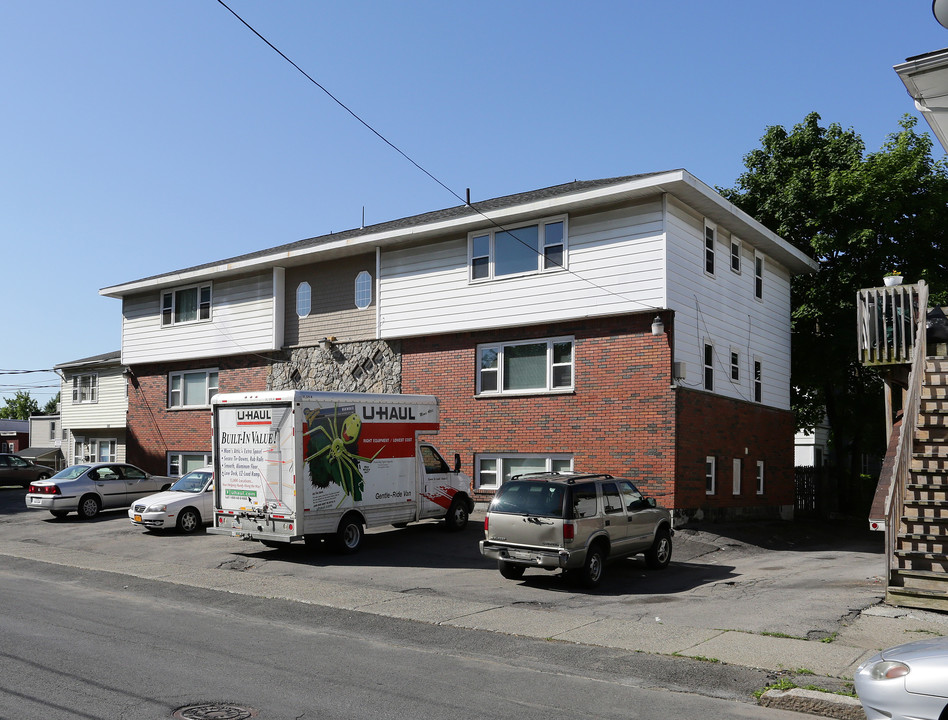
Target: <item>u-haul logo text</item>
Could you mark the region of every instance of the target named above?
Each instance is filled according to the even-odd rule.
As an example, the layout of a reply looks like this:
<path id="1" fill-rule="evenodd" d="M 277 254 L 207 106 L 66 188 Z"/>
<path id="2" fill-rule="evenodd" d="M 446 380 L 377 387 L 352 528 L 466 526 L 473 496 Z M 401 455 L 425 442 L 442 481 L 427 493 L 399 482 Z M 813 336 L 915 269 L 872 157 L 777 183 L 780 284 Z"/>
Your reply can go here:
<path id="1" fill-rule="evenodd" d="M 270 409 L 237 409 L 236 425 L 268 425 L 272 423 L 272 417 Z"/>

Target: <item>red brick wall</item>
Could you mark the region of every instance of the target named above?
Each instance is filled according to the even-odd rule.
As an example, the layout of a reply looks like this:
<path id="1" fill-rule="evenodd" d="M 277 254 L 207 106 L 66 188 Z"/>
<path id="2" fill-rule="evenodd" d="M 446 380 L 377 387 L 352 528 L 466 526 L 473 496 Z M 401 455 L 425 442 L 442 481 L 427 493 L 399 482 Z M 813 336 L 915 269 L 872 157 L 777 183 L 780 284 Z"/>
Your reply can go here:
<path id="1" fill-rule="evenodd" d="M 701 509 L 714 516 L 712 509 L 755 508 L 762 509 L 795 504 L 793 456 L 794 423 L 792 413 L 742 401 L 734 400 L 699 391 L 678 389 L 678 427 L 675 508 L 692 510 Z M 712 497 L 706 494 L 705 459 L 708 455 L 716 458 L 716 492 Z M 742 458 L 741 491 L 739 495 L 733 495 L 733 462 L 734 458 Z M 764 460 L 764 495 L 757 495 L 756 468 L 758 460 Z"/>
<path id="2" fill-rule="evenodd" d="M 133 367 L 138 387 L 130 384 L 127 423 L 127 460 L 153 474 L 167 473 L 167 452 L 210 452 L 212 448 L 211 413 L 209 408 L 186 410 L 168 410 L 168 373 L 194 369 L 214 368 L 214 363 L 205 360 L 183 363 L 139 365 Z M 219 392 L 240 392 L 266 389 L 269 361 L 259 355 L 220 358 L 217 364 Z"/>
<path id="3" fill-rule="evenodd" d="M 674 434 L 675 394 L 670 388 L 671 357 L 668 334 L 653 336 L 650 329 L 653 313 L 498 330 L 403 340 L 402 392 L 435 394 L 441 403 L 441 431 L 435 443 L 449 458 L 459 451 L 464 471 L 474 477 L 475 453 L 567 453 L 573 455 L 575 470 L 605 472 L 630 478 L 649 494 L 658 496 L 662 505 L 671 505 L 663 496 L 673 491 L 675 459 Z M 574 393 L 502 397 L 476 397 L 476 347 L 479 343 L 549 338 L 564 335 L 574 335 Z"/>

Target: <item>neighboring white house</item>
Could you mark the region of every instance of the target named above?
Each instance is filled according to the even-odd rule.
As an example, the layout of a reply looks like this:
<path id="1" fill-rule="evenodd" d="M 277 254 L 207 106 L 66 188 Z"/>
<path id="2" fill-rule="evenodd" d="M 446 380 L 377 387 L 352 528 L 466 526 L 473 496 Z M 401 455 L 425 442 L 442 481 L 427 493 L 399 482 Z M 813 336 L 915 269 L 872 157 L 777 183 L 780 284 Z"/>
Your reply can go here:
<path id="1" fill-rule="evenodd" d="M 119 351 L 55 365 L 55 369 L 62 377 L 61 396 L 62 449 L 68 464 L 97 461 L 106 462 L 124 462 L 126 457 L 126 415 L 128 406 L 127 383 Z"/>
<path id="2" fill-rule="evenodd" d="M 36 415 L 29 418 L 30 447 L 18 453 L 21 457 L 57 470 L 63 469 L 65 465 L 65 457 L 62 451 L 62 435 L 61 417 L 58 413 L 54 415 Z"/>

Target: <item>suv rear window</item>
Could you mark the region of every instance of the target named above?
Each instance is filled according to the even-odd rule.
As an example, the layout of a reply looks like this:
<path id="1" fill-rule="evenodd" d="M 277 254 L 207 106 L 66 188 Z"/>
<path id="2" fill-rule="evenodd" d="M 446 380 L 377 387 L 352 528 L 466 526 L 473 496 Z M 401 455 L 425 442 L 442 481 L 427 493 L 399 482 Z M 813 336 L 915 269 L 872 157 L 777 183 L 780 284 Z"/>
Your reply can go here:
<path id="1" fill-rule="evenodd" d="M 563 486 L 544 482 L 511 480 L 505 483 L 495 496 L 490 506 L 490 511 L 495 512 L 534 515 L 548 517 L 563 518 L 563 499 L 565 494 Z"/>

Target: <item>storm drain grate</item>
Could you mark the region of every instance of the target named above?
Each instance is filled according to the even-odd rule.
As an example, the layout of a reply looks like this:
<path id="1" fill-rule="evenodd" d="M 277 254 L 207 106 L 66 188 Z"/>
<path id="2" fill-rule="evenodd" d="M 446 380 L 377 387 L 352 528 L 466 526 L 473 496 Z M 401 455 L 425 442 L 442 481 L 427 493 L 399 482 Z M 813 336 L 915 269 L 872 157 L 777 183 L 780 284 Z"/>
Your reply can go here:
<path id="1" fill-rule="evenodd" d="M 244 720 L 258 716 L 256 709 L 225 703 L 218 703 L 204 703 L 186 706 L 174 711 L 172 717 L 184 720 Z"/>

